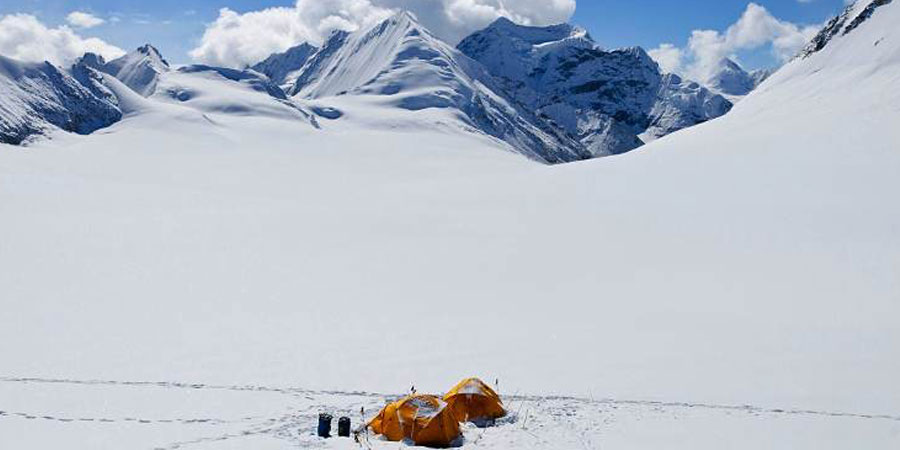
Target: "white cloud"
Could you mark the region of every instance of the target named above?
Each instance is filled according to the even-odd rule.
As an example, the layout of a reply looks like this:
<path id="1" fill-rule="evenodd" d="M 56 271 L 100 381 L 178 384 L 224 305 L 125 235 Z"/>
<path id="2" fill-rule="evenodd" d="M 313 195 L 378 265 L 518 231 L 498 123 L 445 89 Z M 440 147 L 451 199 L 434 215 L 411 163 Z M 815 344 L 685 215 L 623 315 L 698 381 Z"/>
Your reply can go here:
<path id="1" fill-rule="evenodd" d="M 190 54 L 193 59 L 210 64 L 239 67 L 259 61 L 272 54 L 303 42 L 318 44 L 332 31 L 338 29 L 351 31 L 384 19 L 399 9 L 407 9 L 416 14 L 426 27 L 452 44 L 471 32 L 484 27 L 497 18 L 504 16 L 523 24 L 541 25 L 568 21 L 575 9 L 575 0 L 326 0 L 297 0 L 293 7 L 276 7 L 240 14 L 228 8 L 222 8 L 216 21 L 208 25 L 200 43 Z"/>
<path id="2" fill-rule="evenodd" d="M 392 8 L 407 9 L 416 14 L 426 27 L 444 39 L 453 44 L 475 31 L 484 28 L 499 17 L 506 17 L 518 23 L 526 25 L 545 25 L 556 24 L 568 21 L 576 10 L 576 0 L 518 0 L 514 1 L 492 0 L 379 0 L 379 3 Z"/>
<path id="3" fill-rule="evenodd" d="M 730 57 L 734 58 L 741 51 L 754 50 L 769 47 L 775 57 L 783 62 L 794 56 L 819 30 L 821 26 L 802 26 L 776 18 L 765 8 L 755 3 L 750 3 L 738 21 L 723 32 L 712 30 L 696 30 L 692 32 L 687 47 L 679 50 L 677 62 L 673 55 L 676 48 L 670 44 L 664 44 L 650 53 L 662 67 L 667 67 L 669 71 L 682 73 L 691 78 L 702 80 L 707 79 L 723 58 Z"/>
<path id="4" fill-rule="evenodd" d="M 123 50 L 97 38 L 85 38 L 75 33 L 72 29 L 65 25 L 54 28 L 49 28 L 38 20 L 35 16 L 27 14 L 13 14 L 0 17 L 0 54 L 12 58 L 25 61 L 36 62 L 49 61 L 56 64 L 66 64 L 70 63 L 87 52 L 93 52 L 101 55 L 108 59 L 117 57 L 125 54 Z"/>
<path id="5" fill-rule="evenodd" d="M 95 16 L 89 13 L 78 11 L 74 11 L 67 16 L 66 21 L 72 26 L 80 28 L 91 28 L 105 23 L 104 19 Z"/>
<path id="6" fill-rule="evenodd" d="M 238 67 L 257 62 L 274 52 L 281 51 L 303 42 L 320 43 L 328 32 L 337 29 L 352 31 L 359 26 L 388 16 L 391 11 L 376 7 L 366 0 L 298 0 L 294 7 L 276 7 L 240 14 L 228 8 L 222 8 L 216 21 L 208 25 L 199 45 L 189 53 L 192 58 L 203 63 Z"/>
<path id="7" fill-rule="evenodd" d="M 658 48 L 647 51 L 648 53 L 658 64 L 663 72 L 669 73 L 679 71 L 682 65 L 683 53 L 681 49 L 672 44 L 662 44 Z"/>

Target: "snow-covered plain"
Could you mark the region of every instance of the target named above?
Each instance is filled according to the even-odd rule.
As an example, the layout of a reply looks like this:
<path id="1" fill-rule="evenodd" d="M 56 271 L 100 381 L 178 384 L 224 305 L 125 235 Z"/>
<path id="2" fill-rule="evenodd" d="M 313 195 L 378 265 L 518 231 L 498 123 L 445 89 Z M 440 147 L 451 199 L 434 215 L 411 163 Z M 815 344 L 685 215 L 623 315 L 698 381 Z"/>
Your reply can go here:
<path id="1" fill-rule="evenodd" d="M 467 375 L 498 378 L 516 416 L 496 429 L 466 431 L 466 446 L 491 448 L 890 449 L 900 445 L 900 212 L 895 197 L 900 188 L 900 90 L 900 6 L 894 2 L 814 56 L 787 65 L 721 119 L 668 136 L 628 155 L 553 167 L 535 164 L 488 137 L 459 132 L 460 121 L 447 110 L 408 111 L 380 105 L 375 97 L 355 96 L 316 100 L 345 114 L 338 120 L 319 119 L 320 130 L 294 113 L 248 115 L 244 109 L 217 107 L 246 97 L 204 92 L 210 79 L 196 85 L 195 103 L 123 97 L 124 121 L 87 137 L 60 133 L 26 148 L 0 147 L 0 448 L 237 448 L 356 447 L 349 441 L 322 442 L 309 434 L 317 411 L 354 412 L 364 405 L 372 413 L 387 396 L 360 392 L 442 391 Z M 128 381 L 208 383 L 200 386 L 123 384 Z M 183 73 L 162 77 L 160 86 L 172 86 Z"/>
<path id="2" fill-rule="evenodd" d="M 0 411 L 4 448 L 135 449 L 245 449 L 278 450 L 297 448 L 322 448 L 344 450 L 364 448 L 383 449 L 404 447 L 363 434 L 363 446 L 343 437 L 324 441 L 313 434 L 318 414 L 325 406 L 332 413 L 349 416 L 354 424 L 360 423 L 360 407 L 370 416 L 392 397 L 368 392 L 329 392 L 247 385 L 240 386 L 133 382 L 54 380 L 2 380 L 0 386 L 6 410 Z M 713 448 L 752 449 L 817 449 L 894 448 L 900 428 L 900 418 L 795 410 L 766 409 L 749 406 L 730 406 L 582 398 L 506 396 L 510 415 L 488 430 L 464 425 L 462 448 L 501 449 L 682 449 Z"/>

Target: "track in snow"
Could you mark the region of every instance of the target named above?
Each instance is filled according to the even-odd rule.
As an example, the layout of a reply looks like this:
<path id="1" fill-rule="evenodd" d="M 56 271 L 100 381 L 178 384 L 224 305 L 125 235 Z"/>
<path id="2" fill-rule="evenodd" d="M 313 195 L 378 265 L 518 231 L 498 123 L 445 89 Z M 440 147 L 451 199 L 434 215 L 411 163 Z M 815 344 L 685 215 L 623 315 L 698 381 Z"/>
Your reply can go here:
<path id="1" fill-rule="evenodd" d="M 275 387 L 259 385 L 225 385 L 179 382 L 155 381 L 84 380 L 28 377 L 0 377 L 0 382 L 11 383 L 61 384 L 74 385 L 138 387 L 154 387 L 174 389 L 213 390 L 248 392 L 269 392 L 290 395 L 308 394 L 321 395 L 331 395 L 353 397 L 391 398 L 400 395 L 367 392 L 363 391 L 346 391 L 312 390 L 288 387 Z M 900 415 L 873 414 L 790 408 L 770 408 L 751 405 L 730 405 L 702 403 L 615 399 L 611 398 L 599 399 L 591 399 L 569 396 L 530 396 L 514 395 L 505 397 L 509 403 L 528 401 L 535 402 L 553 400 L 575 402 L 585 404 L 630 405 L 656 407 L 696 408 L 754 413 L 821 416 L 895 421 L 900 422 Z M 226 421 L 218 421 L 214 419 L 174 419 L 172 420 L 153 420 L 141 423 L 163 422 L 204 423 L 230 423 Z M 0 416 L 19 414 L 0 411 Z M 248 421 L 256 419 L 249 417 L 241 420 Z M 125 421 L 134 421 L 137 419 L 121 419 Z M 38 418 L 47 418 L 45 415 Z"/>
<path id="2" fill-rule="evenodd" d="M 369 416 L 395 395 L 358 391 L 317 391 L 299 388 L 258 385 L 226 385 L 157 381 L 88 380 L 22 377 L 0 377 L 0 394 L 8 393 L 12 396 L 0 396 L 0 446 L 21 449 L 46 448 L 48 436 L 51 443 L 92 442 L 109 442 L 110 449 L 126 447 L 158 450 L 240 448 L 300 448 L 353 449 L 358 445 L 347 439 L 322 440 L 313 435 L 316 418 L 321 411 L 352 417 L 355 425 L 361 423 L 360 408 Z M 752 442 L 755 433 L 807 436 L 810 442 L 791 442 L 788 437 L 778 442 L 786 448 L 814 448 L 819 441 L 829 439 L 822 430 L 853 435 L 856 441 L 869 439 L 873 429 L 878 431 L 871 448 L 882 448 L 878 442 L 895 442 L 900 432 L 900 416 L 800 409 L 779 409 L 748 405 L 723 405 L 703 403 L 581 398 L 564 396 L 532 396 L 510 395 L 504 397 L 511 416 L 492 429 L 465 428 L 463 448 L 499 448 L 540 449 L 653 448 L 661 441 L 673 440 L 688 448 L 705 449 L 732 443 L 733 439 L 750 440 L 746 448 L 774 448 L 767 442 Z M 708 442 L 692 442 L 693 436 L 718 428 L 722 434 L 705 436 Z M 371 437 L 370 448 L 395 447 Z M 827 448 L 847 448 L 836 445 Z"/>

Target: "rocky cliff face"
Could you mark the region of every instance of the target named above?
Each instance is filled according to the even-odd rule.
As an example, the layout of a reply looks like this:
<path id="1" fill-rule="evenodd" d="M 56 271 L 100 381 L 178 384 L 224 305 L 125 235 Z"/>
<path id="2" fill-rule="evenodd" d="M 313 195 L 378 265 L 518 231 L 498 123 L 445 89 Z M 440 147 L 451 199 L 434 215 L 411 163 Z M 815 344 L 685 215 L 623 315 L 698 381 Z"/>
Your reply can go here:
<path id="1" fill-rule="evenodd" d="M 261 73 L 267 76 L 273 82 L 283 87 L 288 88 L 296 83 L 296 79 L 301 74 L 301 70 L 309 59 L 315 54 L 318 49 L 310 44 L 304 43 L 287 50 L 286 52 L 274 54 L 263 61 L 250 67 L 250 69 Z"/>
<path id="2" fill-rule="evenodd" d="M 599 49 L 588 34 L 580 28 L 569 25 L 546 27 L 529 27 L 517 25 L 506 19 L 500 19 L 489 27 L 463 40 L 458 47 L 464 54 L 483 64 L 515 99 L 576 137 L 595 157 L 625 152 L 642 145 L 642 137 L 652 139 L 728 113 L 731 103 L 696 83 L 686 82 L 675 76 L 664 76 L 655 62 L 640 47 L 608 51 Z"/>
<path id="3" fill-rule="evenodd" d="M 87 134 L 121 120 L 122 115 L 114 95 L 102 85 L 100 74 L 90 67 L 77 65 L 73 75 L 50 63 L 24 63 L 0 56 L 0 143 L 20 144 L 35 135 L 44 134 L 56 128 L 75 133 Z"/>
<path id="4" fill-rule="evenodd" d="M 835 37 L 849 34 L 872 17 L 877 9 L 892 3 L 893 0 L 869 0 L 867 1 L 858 1 L 848 6 L 841 14 L 829 21 L 820 33 L 816 35 L 805 49 L 800 53 L 799 58 L 807 58 L 813 54 L 818 52 L 825 48 Z"/>

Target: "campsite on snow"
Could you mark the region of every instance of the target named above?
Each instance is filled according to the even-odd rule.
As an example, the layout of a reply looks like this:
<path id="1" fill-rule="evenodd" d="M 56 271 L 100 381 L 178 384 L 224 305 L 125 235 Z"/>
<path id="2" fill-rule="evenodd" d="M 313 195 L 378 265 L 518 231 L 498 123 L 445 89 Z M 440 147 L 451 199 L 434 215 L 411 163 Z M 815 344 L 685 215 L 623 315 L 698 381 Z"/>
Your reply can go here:
<path id="1" fill-rule="evenodd" d="M 298 0 L 294 6 L 239 13 L 223 7 L 200 40 L 282 14 L 289 25 L 261 27 L 268 33 L 290 33 L 305 16 L 338 9 L 321 20 L 320 39 L 292 40 L 260 58 L 264 38 L 248 34 L 246 47 L 229 41 L 217 58 L 250 51 L 254 59 L 229 65 L 202 59 L 186 64 L 150 43 L 113 55 L 104 40 L 81 38 L 116 17 L 69 15 L 68 24 L 49 29 L 34 16 L 0 6 L 0 402 L 0 449 L 225 450 L 452 448 L 477 449 L 889 450 L 900 447 L 900 126 L 900 2 L 881 0 L 840 1 L 833 18 L 804 28 L 770 17 L 766 7 L 751 2 L 741 20 L 768 20 L 772 48 L 793 50 L 777 68 L 745 69 L 739 57 L 717 58 L 707 71 L 669 70 L 662 51 L 685 49 L 606 48 L 580 25 L 532 23 L 530 17 L 573 2 L 485 1 L 412 3 L 401 0 Z M 473 4 L 497 13 L 471 29 L 425 16 L 430 8 L 456 12 Z M 738 25 L 718 34 L 692 34 L 725 46 Z M 78 47 L 77 56 L 57 61 L 49 56 Z M 46 39 L 13 40 L 40 29 Z M 371 20 L 348 23 L 362 9 Z"/>

